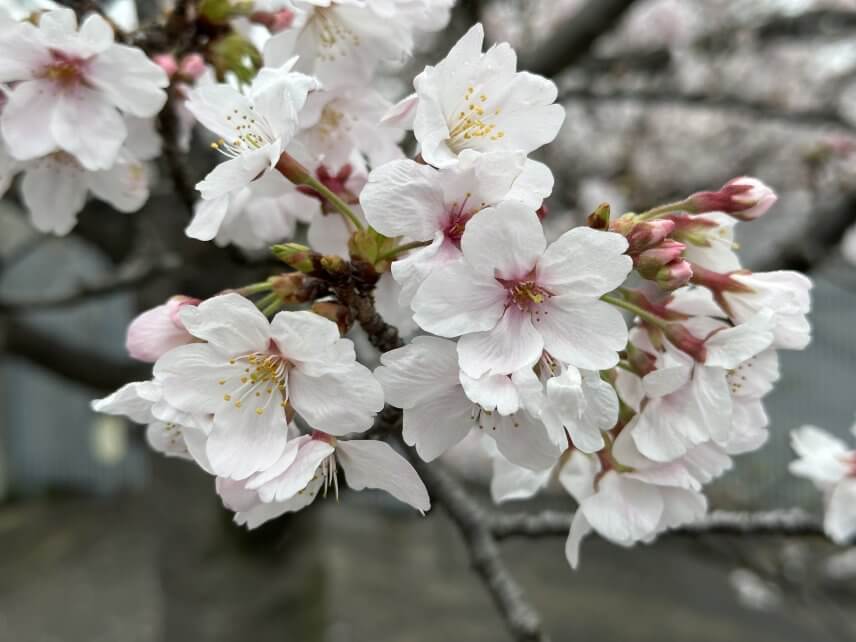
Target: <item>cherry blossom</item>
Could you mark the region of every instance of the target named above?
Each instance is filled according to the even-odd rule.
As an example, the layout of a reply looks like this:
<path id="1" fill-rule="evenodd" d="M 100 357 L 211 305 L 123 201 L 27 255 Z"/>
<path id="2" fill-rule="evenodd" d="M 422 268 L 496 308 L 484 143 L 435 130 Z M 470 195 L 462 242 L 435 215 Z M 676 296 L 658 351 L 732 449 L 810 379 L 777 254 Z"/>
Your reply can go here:
<path id="1" fill-rule="evenodd" d="M 180 346 L 162 356 L 154 366 L 155 377 L 162 382 L 165 400 L 177 409 L 196 414 L 213 414 L 213 429 L 205 447 L 212 468 L 219 476 L 241 479 L 268 468 L 278 459 L 286 445 L 289 414 L 294 411 L 312 426 L 335 435 L 362 431 L 370 427 L 374 416 L 383 406 L 383 392 L 367 368 L 356 362 L 353 343 L 340 337 L 336 324 L 310 312 L 280 312 L 269 322 L 250 301 L 236 294 L 226 294 L 206 300 L 196 307 L 184 306 L 179 313 L 180 321 L 194 337 L 205 342 Z"/>
<path id="2" fill-rule="evenodd" d="M 409 304 L 419 286 L 434 268 L 459 258 L 461 240 L 468 221 L 480 211 L 506 200 L 518 201 L 535 211 L 552 190 L 553 178 L 548 168 L 540 163 L 527 161 L 521 152 L 492 152 L 481 154 L 465 149 L 457 164 L 440 170 L 408 160 L 395 161 L 384 164 L 369 175 L 369 182 L 360 194 L 360 200 L 369 223 L 380 232 L 391 237 L 401 236 L 411 241 L 431 242 L 392 264 L 392 274 L 402 286 L 402 303 Z"/>
<path id="3" fill-rule="evenodd" d="M 90 15 L 78 29 L 75 14 L 71 9 L 61 8 L 42 14 L 37 27 L 27 22 L 18 23 L 0 38 L 0 82 L 14 84 L 0 118 L 0 128 L 12 156 L 19 160 L 32 160 L 57 152 L 66 152 L 89 171 L 108 170 L 113 166 L 128 133 L 122 113 L 142 118 L 154 116 L 166 102 L 167 74 L 139 49 L 115 43 L 113 29 L 100 15 Z"/>
<path id="4" fill-rule="evenodd" d="M 461 369 L 470 376 L 477 378 L 485 374 L 506 374 L 534 364 L 545 350 L 555 358 L 576 367 L 594 370 L 614 367 L 627 339 L 626 325 L 619 312 L 598 297 L 621 285 L 631 269 L 631 259 L 623 254 L 627 247 L 627 241 L 618 234 L 577 227 L 567 232 L 548 247 L 539 221 L 534 211 L 522 204 L 508 201 L 482 211 L 469 222 L 461 241 L 463 260 L 434 269 L 413 299 L 414 319 L 424 330 L 446 337 L 462 336 L 458 346 Z"/>
<path id="5" fill-rule="evenodd" d="M 791 433 L 791 445 L 798 458 L 790 464 L 791 474 L 811 480 L 819 490 L 824 493 L 825 502 L 824 531 L 835 543 L 846 544 L 856 533 L 856 450 L 849 449 L 844 442 L 826 431 L 807 424 Z M 850 430 L 856 437 L 856 424 Z"/>
<path id="6" fill-rule="evenodd" d="M 413 80 L 418 100 L 414 108 L 413 125 L 415 135 L 420 144 L 422 157 L 430 164 L 439 167 L 453 164 L 464 149 L 482 151 L 497 150 L 531 152 L 554 139 L 564 120 L 564 108 L 555 104 L 557 89 L 554 83 L 540 76 L 516 70 L 516 54 L 507 43 L 497 44 L 482 54 L 484 31 L 480 23 L 471 28 L 436 66 L 429 66 Z"/>
<path id="7" fill-rule="evenodd" d="M 285 513 L 299 510 L 313 502 L 319 492 L 327 493 L 327 488 L 332 485 L 338 495 L 337 465 L 343 469 L 347 485 L 356 492 L 367 488 L 383 490 L 422 512 L 429 510 L 430 500 L 424 485 L 413 467 L 389 445 L 383 442 L 366 440 L 341 440 L 316 431 L 313 435 L 304 435 L 289 441 L 281 455 L 269 468 L 243 481 L 218 478 L 217 489 L 225 506 L 235 512 L 235 522 L 251 529 Z"/>
<path id="8" fill-rule="evenodd" d="M 243 187 L 274 167 L 299 127 L 299 113 L 306 101 L 308 94 L 320 86 L 316 79 L 291 71 L 296 61 L 292 59 L 276 68 L 262 68 L 244 93 L 227 84 L 218 84 L 198 87 L 190 92 L 186 107 L 200 123 L 220 137 L 212 146 L 230 159 L 218 165 L 197 186 L 204 200 L 220 199 Z"/>

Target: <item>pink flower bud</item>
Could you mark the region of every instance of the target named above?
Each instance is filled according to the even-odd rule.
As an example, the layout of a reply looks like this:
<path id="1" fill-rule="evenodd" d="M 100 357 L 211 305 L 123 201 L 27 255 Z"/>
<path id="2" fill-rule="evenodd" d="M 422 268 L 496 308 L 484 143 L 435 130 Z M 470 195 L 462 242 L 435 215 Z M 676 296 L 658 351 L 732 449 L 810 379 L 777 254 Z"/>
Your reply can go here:
<path id="1" fill-rule="evenodd" d="M 288 28 L 292 25 L 295 16 L 294 12 L 288 9 L 283 9 L 275 12 L 261 11 L 255 12 L 250 15 L 250 20 L 256 24 L 260 24 L 268 28 L 268 30 L 275 34 Z"/>
<path id="2" fill-rule="evenodd" d="M 665 290 L 671 291 L 687 285 L 693 277 L 693 270 L 690 264 L 686 260 L 678 259 L 660 269 L 657 273 L 655 280 L 660 287 Z"/>
<path id="3" fill-rule="evenodd" d="M 647 250 L 654 247 L 666 240 L 674 230 L 676 225 L 674 221 L 667 219 L 657 219 L 659 220 L 645 221 L 635 224 L 627 235 L 627 239 L 629 244 L 629 253 L 633 254 Z"/>
<path id="4" fill-rule="evenodd" d="M 717 211 L 727 213 L 737 219 L 746 221 L 757 219 L 767 212 L 777 199 L 776 193 L 759 179 L 751 177 L 739 177 L 727 182 L 718 192 L 700 192 L 691 196 L 689 200 L 695 213 L 701 213 Z"/>
<path id="5" fill-rule="evenodd" d="M 693 357 L 696 361 L 703 363 L 706 358 L 706 349 L 704 341 L 694 336 L 684 325 L 677 323 L 671 323 L 666 326 L 664 331 L 666 336 L 672 344 L 679 349 Z"/>
<path id="6" fill-rule="evenodd" d="M 179 69 L 182 75 L 190 79 L 197 79 L 204 74 L 206 67 L 204 58 L 199 53 L 191 53 L 182 58 Z"/>
<path id="7" fill-rule="evenodd" d="M 171 54 L 157 54 L 151 57 L 153 61 L 164 70 L 168 77 L 172 77 L 178 69 L 178 66 L 175 57 Z"/>
<path id="8" fill-rule="evenodd" d="M 657 246 L 643 252 L 636 257 L 636 269 L 645 279 L 655 279 L 661 268 L 680 260 L 686 247 L 683 243 L 670 239 L 666 239 Z"/>
<path id="9" fill-rule="evenodd" d="M 164 354 L 173 348 L 193 342 L 194 338 L 187 331 L 182 324 L 178 312 L 184 305 L 198 305 L 201 300 L 179 295 L 169 299 L 166 303 L 143 312 L 132 321 L 128 328 L 126 336 L 126 348 L 131 357 L 146 362 L 153 363 Z"/>

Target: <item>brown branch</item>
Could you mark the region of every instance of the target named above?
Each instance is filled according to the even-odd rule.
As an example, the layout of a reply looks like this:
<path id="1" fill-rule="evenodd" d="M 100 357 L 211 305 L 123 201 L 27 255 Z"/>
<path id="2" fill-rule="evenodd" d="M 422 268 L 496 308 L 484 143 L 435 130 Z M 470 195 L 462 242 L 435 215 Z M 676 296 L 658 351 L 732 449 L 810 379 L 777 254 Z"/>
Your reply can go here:
<path id="1" fill-rule="evenodd" d="M 589 0 L 586 4 L 563 23 L 557 26 L 551 36 L 535 50 L 521 57 L 520 68 L 546 76 L 555 76 L 588 54 L 592 47 L 599 37 L 612 29 L 628 9 L 634 4 L 634 0 Z"/>
<path id="2" fill-rule="evenodd" d="M 758 512 L 713 511 L 701 521 L 667 532 L 665 536 L 673 535 L 724 534 L 795 536 L 810 535 L 823 535 L 822 526 L 817 518 L 800 509 L 783 509 Z M 545 511 L 538 513 L 496 513 L 490 516 L 490 527 L 494 536 L 499 539 L 517 536 L 532 537 L 557 536 L 567 536 L 573 515 L 556 511 Z"/>
<path id="3" fill-rule="evenodd" d="M 501 557 L 499 548 L 491 530 L 488 515 L 455 479 L 436 463 L 429 465 L 424 462 L 410 449 L 406 449 L 409 458 L 425 483 L 434 502 L 441 504 L 461 533 L 471 557 L 473 568 L 485 584 L 516 642 L 546 642 L 550 639 L 542 630 L 539 616 L 525 600 L 522 589 L 510 573 Z"/>
<path id="4" fill-rule="evenodd" d="M 150 377 L 150 369 L 149 365 L 117 360 L 61 340 L 55 334 L 38 328 L 15 318 L 0 318 L 0 352 L 23 358 L 53 373 L 73 381 L 99 390 L 110 391 L 127 382 L 144 379 Z"/>
<path id="5" fill-rule="evenodd" d="M 178 143 L 179 137 L 179 122 L 174 103 L 178 99 L 175 86 L 171 84 L 168 90 L 168 98 L 166 103 L 158 116 L 158 129 L 162 139 L 162 145 L 163 155 L 174 187 L 179 198 L 188 212 L 192 215 L 196 198 L 196 192 L 192 180 L 189 175 Z"/>

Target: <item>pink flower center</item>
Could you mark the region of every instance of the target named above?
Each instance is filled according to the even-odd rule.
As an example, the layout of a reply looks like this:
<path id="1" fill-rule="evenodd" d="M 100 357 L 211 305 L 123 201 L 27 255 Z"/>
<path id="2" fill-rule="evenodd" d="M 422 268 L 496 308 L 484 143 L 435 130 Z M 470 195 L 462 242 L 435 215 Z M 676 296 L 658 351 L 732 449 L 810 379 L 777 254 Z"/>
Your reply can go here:
<path id="1" fill-rule="evenodd" d="M 291 364 L 280 354 L 257 352 L 229 359 L 229 364 L 243 370 L 238 376 L 220 379 L 218 383 L 229 391 L 222 396 L 224 401 L 234 403 L 236 408 L 241 408 L 247 402 L 255 403 L 255 413 L 261 415 L 265 413 L 272 401 L 276 400 L 276 405 L 285 408 L 288 402 L 287 381 Z"/>
<path id="2" fill-rule="evenodd" d="M 851 451 L 843 457 L 845 464 L 848 467 L 845 476 L 848 477 L 856 478 L 856 451 Z"/>
<path id="3" fill-rule="evenodd" d="M 522 279 L 514 280 L 505 280 L 497 277 L 497 281 L 503 285 L 507 292 L 506 306 L 514 305 L 521 311 L 534 312 L 536 315 L 540 315 L 539 306 L 553 296 L 551 292 L 539 284 L 531 273 Z"/>
<path id="4" fill-rule="evenodd" d="M 75 57 L 56 50 L 51 50 L 52 61 L 42 69 L 41 75 L 46 78 L 63 87 L 68 88 L 76 86 L 82 83 L 84 79 L 84 72 L 87 61 L 81 58 Z"/>
<path id="5" fill-rule="evenodd" d="M 471 193 L 467 193 L 464 199 L 460 204 L 454 201 L 447 211 L 445 220 L 442 227 L 445 237 L 460 249 L 460 243 L 468 221 L 479 211 L 487 205 L 483 201 L 479 207 L 467 208 Z"/>

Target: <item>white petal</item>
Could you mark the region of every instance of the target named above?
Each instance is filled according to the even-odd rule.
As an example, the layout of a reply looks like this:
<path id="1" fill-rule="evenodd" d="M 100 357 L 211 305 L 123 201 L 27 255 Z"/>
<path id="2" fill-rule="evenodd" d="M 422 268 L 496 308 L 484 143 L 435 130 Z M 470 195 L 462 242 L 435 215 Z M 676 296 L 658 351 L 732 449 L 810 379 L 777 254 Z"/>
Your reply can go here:
<path id="1" fill-rule="evenodd" d="M 618 351 L 625 347 L 627 340 L 627 328 L 623 317 L 617 310 L 608 304 L 598 300 L 577 300 L 570 297 L 560 296 L 549 299 L 541 308 L 547 309 L 550 314 L 540 313 L 537 329 L 543 337 L 545 350 L 560 360 L 582 369 L 597 370 L 612 368 L 618 361 Z"/>
<path id="2" fill-rule="evenodd" d="M 77 222 L 77 216 L 86 202 L 86 187 L 83 171 L 71 160 L 56 160 L 48 158 L 30 167 L 25 173 L 21 185 L 22 197 L 30 213 L 33 224 L 38 230 L 59 235 L 68 234 Z"/>
<path id="3" fill-rule="evenodd" d="M 402 435 L 405 443 L 414 447 L 421 458 L 427 462 L 432 461 L 462 441 L 476 424 L 473 404 L 465 395 L 461 386 L 456 386 L 428 397 L 403 412 L 403 428 Z"/>
<path id="4" fill-rule="evenodd" d="M 383 391 L 380 385 L 369 370 L 360 364 L 354 363 L 347 368 L 315 377 L 309 376 L 298 367 L 291 371 L 288 384 L 290 400 L 296 410 L 306 421 L 312 427 L 337 436 L 355 432 L 361 432 L 371 427 L 375 414 L 383 408 Z"/>
<path id="5" fill-rule="evenodd" d="M 491 276 L 484 276 L 474 271 L 462 261 L 444 266 L 434 271 L 421 286 L 413 299 L 414 319 L 424 330 L 441 336 L 453 337 L 472 332 L 487 331 L 494 327 L 505 311 L 506 290 Z"/>
<path id="6" fill-rule="evenodd" d="M 628 545 L 646 538 L 656 532 L 664 510 L 663 500 L 657 488 L 610 471 L 601 479 L 596 493 L 581 502 L 580 509 L 594 529 L 605 538 L 618 544 Z"/>
<path id="7" fill-rule="evenodd" d="M 284 502 L 303 492 L 315 476 L 321 463 L 335 451 L 334 447 L 325 441 L 303 436 L 298 438 L 296 447 L 290 443 L 286 446 L 280 459 L 271 468 L 255 476 L 248 481 L 247 487 L 258 490 L 260 499 L 265 502 Z"/>
<path id="8" fill-rule="evenodd" d="M 434 397 L 449 390 L 459 387 L 457 350 L 454 342 L 436 337 L 420 336 L 413 339 L 409 345 L 384 353 L 381 357 L 381 365 L 373 373 L 383 387 L 387 403 L 399 408 L 408 409 L 429 401 Z"/>
<path id="9" fill-rule="evenodd" d="M 579 550 L 581 541 L 593 530 L 582 511 L 578 510 L 574 515 L 571 525 L 568 537 L 565 544 L 565 555 L 568 562 L 572 569 L 577 569 L 579 562 Z"/>
<path id="10" fill-rule="evenodd" d="M 552 468 L 541 471 L 535 471 L 513 464 L 500 455 L 493 457 L 493 473 L 490 486 L 492 499 L 496 503 L 507 501 L 527 499 L 531 498 L 540 490 L 546 486 L 552 473 Z"/>
<path id="11" fill-rule="evenodd" d="M 80 87 L 74 91 L 61 93 L 56 107 L 53 111 L 49 126 L 53 137 L 60 147 L 77 158 L 83 166 L 90 170 L 105 170 L 111 168 L 116 159 L 127 134 L 125 122 L 113 106 L 97 90 Z"/>
<path id="12" fill-rule="evenodd" d="M 301 363 L 312 362 L 323 358 L 334 344 L 341 342 L 344 350 L 339 354 L 348 362 L 354 361 L 353 344 L 348 340 L 342 340 L 336 323 L 310 311 L 285 311 L 278 313 L 271 322 L 270 331 L 271 337 L 276 343 L 282 354 L 292 361 Z"/>
<path id="13" fill-rule="evenodd" d="M 458 342 L 458 351 L 461 369 L 470 377 L 478 378 L 485 374 L 505 374 L 533 365 L 540 358 L 544 348 L 544 340 L 534 326 L 529 312 L 520 310 L 512 304 L 506 310 L 496 326 L 489 331 L 464 335 Z"/>
<path id="14" fill-rule="evenodd" d="M 623 253 L 627 250 L 627 240 L 617 233 L 599 231 L 586 227 L 577 227 L 565 233 L 548 247 L 538 262 L 539 282 L 556 294 L 573 293 L 579 296 L 598 297 L 615 289 L 624 282 L 632 268 L 632 260 Z"/>
<path id="15" fill-rule="evenodd" d="M 200 182 L 196 186 L 204 199 L 214 199 L 246 186 L 271 166 L 271 156 L 280 149 L 275 145 L 265 145 L 219 164 Z"/>
<path id="16" fill-rule="evenodd" d="M 541 224 L 534 210 L 514 201 L 507 201 L 481 211 L 468 222 L 461 241 L 461 248 L 465 258 L 475 271 L 489 277 L 497 276 L 509 280 L 523 279 L 531 273 L 539 257 L 544 253 L 546 242 Z"/>
<path id="17" fill-rule="evenodd" d="M 846 544 L 856 533 L 856 479 L 849 478 L 843 481 L 836 486 L 829 497 L 824 518 L 824 529 L 827 535 L 837 544 Z"/>
<path id="18" fill-rule="evenodd" d="M 205 200 L 199 200 L 194 207 L 194 216 L 184 233 L 189 237 L 203 241 L 213 240 L 217 235 L 228 211 L 231 196 L 227 194 L 217 198 Z"/>
<path id="19" fill-rule="evenodd" d="M 563 449 L 551 440 L 544 425 L 523 410 L 513 415 L 505 416 L 494 414 L 488 417 L 483 413 L 480 422 L 482 431 L 494 439 L 501 454 L 512 463 L 537 471 L 541 471 L 553 467 L 558 461 Z"/>
<path id="20" fill-rule="evenodd" d="M 149 59 L 139 48 L 116 44 L 107 51 L 93 60 L 88 71 L 88 80 L 110 99 L 113 104 L 121 110 L 139 117 L 150 117 L 156 115 L 164 106 L 167 96 L 164 90 L 168 85 L 169 81 L 163 69 Z"/>
<path id="21" fill-rule="evenodd" d="M 719 331 L 705 341 L 706 352 L 705 365 L 733 369 L 768 348 L 773 341 L 774 335 L 772 331 L 773 321 L 773 314 L 771 310 L 763 310 L 749 320 L 735 327 Z"/>
<path id="22" fill-rule="evenodd" d="M 144 424 L 151 423 L 154 419 L 151 411 L 153 403 L 159 399 L 161 395 L 159 384 L 149 381 L 126 384 L 108 396 L 91 402 L 91 406 L 94 411 L 114 415 L 125 415 L 135 423 Z"/>
<path id="23" fill-rule="evenodd" d="M 498 412 L 502 415 L 508 415 L 518 411 L 521 405 L 521 401 L 511 377 L 507 375 L 485 375 L 477 379 L 468 376 L 461 372 L 460 381 L 467 396 L 471 401 L 479 405 L 485 410 Z"/>
<path id="24" fill-rule="evenodd" d="M 196 306 L 182 306 L 179 313 L 180 318 L 187 331 L 197 338 L 205 340 L 225 353 L 233 355 L 267 351 L 270 335 L 270 327 L 266 318 L 250 300 L 234 292 L 209 298 Z"/>
<path id="25" fill-rule="evenodd" d="M 348 486 L 357 491 L 367 488 L 383 490 L 404 502 L 423 512 L 430 509 L 430 500 L 424 484 L 413 467 L 387 443 L 379 441 L 370 441 L 356 440 L 338 442 L 336 452 L 337 460 L 344 470 Z"/>
<path id="26" fill-rule="evenodd" d="M 28 160 L 41 157 L 59 148 L 49 125 L 59 100 L 52 83 L 42 80 L 34 80 L 20 83 L 7 95 L 7 101 L 0 117 L 3 137 L 10 155 L 19 160 Z"/>

